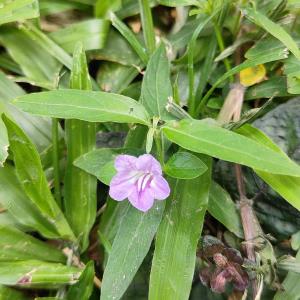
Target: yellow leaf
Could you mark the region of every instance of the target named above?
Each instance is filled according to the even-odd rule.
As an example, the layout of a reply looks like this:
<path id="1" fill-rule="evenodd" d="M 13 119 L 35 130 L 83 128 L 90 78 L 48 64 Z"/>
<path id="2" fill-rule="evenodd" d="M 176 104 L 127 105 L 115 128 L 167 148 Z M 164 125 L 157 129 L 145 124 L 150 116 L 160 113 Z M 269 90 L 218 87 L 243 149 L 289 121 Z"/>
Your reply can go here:
<path id="1" fill-rule="evenodd" d="M 246 87 L 251 86 L 262 81 L 264 78 L 266 74 L 266 70 L 263 64 L 253 67 L 247 68 L 241 71 L 240 74 L 240 83 L 244 86 Z"/>

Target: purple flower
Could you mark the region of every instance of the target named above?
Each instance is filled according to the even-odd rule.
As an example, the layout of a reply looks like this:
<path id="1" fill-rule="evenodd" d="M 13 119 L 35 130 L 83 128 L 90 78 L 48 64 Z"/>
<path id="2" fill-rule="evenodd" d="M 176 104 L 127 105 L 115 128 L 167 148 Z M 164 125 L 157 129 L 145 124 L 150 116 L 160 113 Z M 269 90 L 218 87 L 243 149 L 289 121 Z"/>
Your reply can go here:
<path id="1" fill-rule="evenodd" d="M 115 167 L 118 173 L 111 179 L 109 194 L 111 198 L 118 201 L 122 201 L 127 198 L 134 207 L 144 212 L 148 211 L 154 205 L 154 199 L 163 200 L 169 196 L 170 192 L 170 188 L 168 183 L 162 176 L 162 170 L 159 162 L 150 154 L 145 154 L 138 157 L 127 155 L 118 155 L 115 160 Z"/>

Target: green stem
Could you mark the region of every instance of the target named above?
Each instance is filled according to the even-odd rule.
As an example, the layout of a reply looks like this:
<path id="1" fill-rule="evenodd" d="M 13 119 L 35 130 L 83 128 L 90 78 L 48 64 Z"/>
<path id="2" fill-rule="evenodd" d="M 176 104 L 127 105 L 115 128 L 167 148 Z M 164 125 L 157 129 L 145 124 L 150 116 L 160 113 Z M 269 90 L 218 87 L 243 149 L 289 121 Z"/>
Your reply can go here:
<path id="1" fill-rule="evenodd" d="M 58 132 L 58 119 L 54 118 L 52 120 L 52 141 L 53 147 L 52 156 L 54 175 L 54 185 L 55 197 L 57 204 L 58 204 L 60 208 L 62 204 L 61 200 L 60 181 L 59 161 L 59 151 Z"/>
<path id="2" fill-rule="evenodd" d="M 157 133 L 157 131 L 154 138 L 155 142 L 157 151 L 157 154 L 161 165 L 163 168 L 164 164 L 164 148 L 163 143 L 162 134 L 161 132 Z"/>
<path id="3" fill-rule="evenodd" d="M 224 43 L 221 32 L 220 28 L 216 22 L 214 25 L 214 28 L 218 44 L 220 50 L 222 53 L 225 49 Z M 224 64 L 227 72 L 232 69 L 229 61 L 226 57 L 224 60 Z M 234 77 L 232 76 L 230 76 L 230 81 L 232 82 L 234 81 Z"/>
<path id="4" fill-rule="evenodd" d="M 188 103 L 189 103 L 188 107 L 188 111 L 192 117 L 194 115 L 195 105 L 194 85 L 194 71 L 193 52 L 194 48 L 193 46 L 194 44 L 192 40 L 188 45 L 188 70 L 189 88 L 189 94 Z"/>
<path id="5" fill-rule="evenodd" d="M 149 0 L 139 0 L 140 11 L 142 22 L 143 32 L 146 45 L 149 54 L 153 53 L 155 50 L 156 46 L 154 29 L 152 16 L 151 9 L 149 4 Z"/>

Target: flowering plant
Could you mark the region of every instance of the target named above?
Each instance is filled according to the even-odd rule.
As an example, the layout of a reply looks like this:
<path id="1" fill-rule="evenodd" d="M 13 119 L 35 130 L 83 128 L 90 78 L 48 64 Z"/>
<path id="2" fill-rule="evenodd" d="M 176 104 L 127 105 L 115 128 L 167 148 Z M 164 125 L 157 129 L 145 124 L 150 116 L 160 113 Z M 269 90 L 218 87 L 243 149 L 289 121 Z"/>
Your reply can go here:
<path id="1" fill-rule="evenodd" d="M 293 0 L 137 0 L 0 0 L 0 299 L 27 300 L 31 299 L 90 300 L 147 299 L 151 300 L 224 299 L 299 299 L 299 260 L 300 238 L 300 186 L 299 147 L 300 133 L 299 98 L 290 99 L 300 93 L 299 74 L 299 1 Z"/>

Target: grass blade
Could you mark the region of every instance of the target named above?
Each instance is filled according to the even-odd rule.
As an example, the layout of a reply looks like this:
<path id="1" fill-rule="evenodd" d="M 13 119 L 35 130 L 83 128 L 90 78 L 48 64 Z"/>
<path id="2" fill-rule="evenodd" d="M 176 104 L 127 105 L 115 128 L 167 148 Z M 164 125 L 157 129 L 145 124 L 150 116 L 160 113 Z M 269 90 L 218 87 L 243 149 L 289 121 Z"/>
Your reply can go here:
<path id="1" fill-rule="evenodd" d="M 158 229 L 150 278 L 149 300 L 163 299 L 168 300 L 187 300 L 189 297 L 195 267 L 197 243 L 201 235 L 206 209 L 207 209 L 209 190 L 211 178 L 211 159 L 201 155 L 201 159 L 210 167 L 204 174 L 193 180 L 176 180 L 172 185 L 172 194 L 167 201 L 167 205 L 163 219 Z"/>
<path id="2" fill-rule="evenodd" d="M 65 192 L 64 205 L 67 218 L 80 242 L 82 246 L 82 250 L 86 249 L 88 245 L 88 239 L 90 230 L 95 220 L 96 214 L 96 197 L 97 181 L 95 177 L 74 166 L 73 163 L 76 159 L 85 153 L 94 150 L 96 146 L 96 124 L 78 120 L 66 120 L 65 127 L 67 146 L 67 162 L 65 178 Z M 73 59 L 73 66 L 71 76 L 70 87 L 74 89 L 91 90 L 92 86 L 89 75 L 88 70 L 85 53 L 81 43 L 78 43 L 74 52 Z"/>

